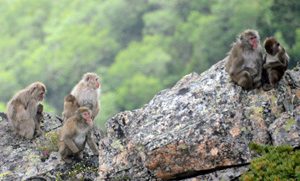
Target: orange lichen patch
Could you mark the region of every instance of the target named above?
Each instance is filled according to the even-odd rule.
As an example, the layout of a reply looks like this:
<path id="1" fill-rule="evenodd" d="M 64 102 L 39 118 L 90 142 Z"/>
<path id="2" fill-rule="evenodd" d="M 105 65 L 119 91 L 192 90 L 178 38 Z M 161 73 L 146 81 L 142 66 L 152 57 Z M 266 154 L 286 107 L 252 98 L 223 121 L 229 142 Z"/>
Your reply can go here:
<path id="1" fill-rule="evenodd" d="M 134 150 L 135 146 L 131 141 L 127 143 L 127 150 L 132 151 L 130 150 Z"/>
<path id="2" fill-rule="evenodd" d="M 103 164 L 99 166 L 99 174 L 102 175 L 100 174 L 105 175 L 107 172 L 108 174 L 109 169 L 107 165 L 105 164 Z"/>
<path id="3" fill-rule="evenodd" d="M 226 166 L 234 164 L 233 163 L 233 161 L 228 159 L 224 159 L 223 162 L 223 164 L 221 165 Z"/>
<path id="4" fill-rule="evenodd" d="M 239 135 L 241 131 L 240 130 L 238 127 L 235 127 L 230 130 L 230 135 L 231 133 L 232 137 L 235 137 Z"/>
<path id="5" fill-rule="evenodd" d="M 170 173 L 162 171 L 158 171 L 156 174 L 157 177 L 162 179 L 163 180 L 168 180 L 173 178 L 174 176 L 174 174 L 172 173 Z"/>
<path id="6" fill-rule="evenodd" d="M 217 148 L 213 148 L 212 150 L 211 148 L 210 154 L 213 156 L 217 156 L 218 154 L 218 149 Z"/>
<path id="7" fill-rule="evenodd" d="M 225 159 L 230 157 L 230 152 L 229 155 L 220 155 L 222 152 L 222 150 L 228 150 L 228 148 L 232 146 L 230 143 L 224 143 L 220 144 L 217 140 L 212 139 L 204 141 L 200 144 L 196 145 L 191 145 L 180 143 L 175 143 L 164 146 L 152 151 L 151 153 L 147 155 L 145 166 L 154 173 L 157 178 L 164 179 L 174 179 L 176 175 L 191 171 L 204 170 L 211 169 L 220 166 L 229 165 L 235 162 L 234 160 Z M 214 161 L 216 156 L 221 157 L 217 163 Z"/>
<path id="8" fill-rule="evenodd" d="M 295 94 L 299 100 L 300 98 L 300 89 L 297 89 L 295 92 Z"/>
<path id="9" fill-rule="evenodd" d="M 171 168 L 173 173 L 179 173 L 184 172 L 184 168 L 183 167 L 178 165 L 175 165 Z"/>
<path id="10" fill-rule="evenodd" d="M 204 144 L 199 144 L 197 148 L 197 152 L 200 154 L 205 154 L 206 152 L 206 145 Z"/>
<path id="11" fill-rule="evenodd" d="M 113 162 L 115 162 L 117 164 L 123 164 L 127 165 L 128 163 L 127 156 L 128 158 L 128 152 L 126 151 L 124 151 L 120 153 L 113 158 Z"/>
<path id="12" fill-rule="evenodd" d="M 157 168 L 157 166 L 158 168 L 160 163 L 159 162 L 161 161 L 156 158 L 154 159 L 146 165 L 147 168 L 151 170 L 153 170 Z"/>

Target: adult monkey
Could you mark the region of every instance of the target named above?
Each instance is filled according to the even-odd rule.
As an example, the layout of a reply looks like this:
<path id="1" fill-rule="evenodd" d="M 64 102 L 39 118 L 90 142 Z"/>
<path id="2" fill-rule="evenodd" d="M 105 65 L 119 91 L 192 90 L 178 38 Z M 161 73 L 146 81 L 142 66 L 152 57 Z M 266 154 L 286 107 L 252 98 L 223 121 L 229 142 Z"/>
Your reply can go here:
<path id="1" fill-rule="evenodd" d="M 15 94 L 12 99 L 8 102 L 7 107 L 7 115 L 8 119 L 12 124 L 16 133 L 19 135 L 28 139 L 32 139 L 35 133 L 38 135 L 42 134 L 42 130 L 40 128 L 40 120 L 42 116 L 43 106 L 39 103 L 43 101 L 45 96 L 46 91 L 46 87 L 43 83 L 39 82 L 34 82 L 28 86 L 24 89 Z"/>
<path id="2" fill-rule="evenodd" d="M 71 92 L 71 95 L 73 95 L 77 101 L 79 106 L 84 106 L 89 108 L 92 112 L 92 119 L 94 119 L 97 115 L 99 111 L 99 107 L 100 87 L 100 83 L 99 76 L 95 73 L 89 72 L 84 74 L 82 78 L 76 85 Z"/>
<path id="3" fill-rule="evenodd" d="M 261 85 L 261 79 L 263 59 L 263 52 L 262 48 L 260 44 L 260 38 L 257 30 L 247 29 L 240 34 L 230 50 L 228 58 L 225 67 L 226 72 L 228 72 L 232 80 L 237 84 L 246 90 L 250 90 L 255 88 L 259 88 Z"/>

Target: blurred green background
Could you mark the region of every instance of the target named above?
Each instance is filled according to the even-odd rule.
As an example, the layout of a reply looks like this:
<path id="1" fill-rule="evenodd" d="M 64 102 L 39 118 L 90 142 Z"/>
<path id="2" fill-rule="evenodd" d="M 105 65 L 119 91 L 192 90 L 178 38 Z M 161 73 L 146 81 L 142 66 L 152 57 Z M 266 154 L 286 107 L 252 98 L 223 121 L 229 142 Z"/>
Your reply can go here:
<path id="1" fill-rule="evenodd" d="M 300 0 L 294 0 L 285 1 L 277 0 L 133 0 L 0 0 L 0 111 L 5 111 L 6 103 L 16 91 L 37 80 L 44 82 L 48 89 L 45 102 L 47 112 L 51 112 L 61 115 L 64 97 L 81 78 L 86 71 L 95 72 L 100 75 L 102 83 L 101 108 L 100 115 L 97 119 L 97 124 L 102 127 L 108 118 L 121 111 L 136 109 L 146 103 L 160 90 L 171 87 L 184 75 L 194 71 L 200 73 L 225 57 L 238 33 L 248 28 L 258 29 L 262 39 L 268 36 L 276 36 L 284 46 L 291 57 L 290 66 L 294 66 L 300 56 Z"/>

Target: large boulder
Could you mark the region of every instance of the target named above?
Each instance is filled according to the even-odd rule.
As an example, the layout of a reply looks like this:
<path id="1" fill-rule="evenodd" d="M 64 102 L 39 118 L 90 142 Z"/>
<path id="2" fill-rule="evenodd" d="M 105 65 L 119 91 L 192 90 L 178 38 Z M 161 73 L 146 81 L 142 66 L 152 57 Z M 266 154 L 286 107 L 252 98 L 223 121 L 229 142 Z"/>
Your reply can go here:
<path id="1" fill-rule="evenodd" d="M 238 177 L 247 170 L 247 165 L 254 156 L 248 146 L 250 142 L 262 144 L 290 144 L 295 147 L 299 146 L 299 120 L 298 116 L 300 107 L 300 82 L 299 69 L 288 70 L 276 89 L 266 92 L 260 89 L 249 91 L 243 90 L 232 82 L 224 69 L 224 59 L 200 75 L 192 73 L 183 77 L 174 87 L 159 92 L 148 104 L 137 110 L 121 112 L 107 121 L 107 136 L 100 141 L 99 170 L 99 180 L 161 180 L 184 179 L 192 177 L 211 180 L 229 180 Z"/>

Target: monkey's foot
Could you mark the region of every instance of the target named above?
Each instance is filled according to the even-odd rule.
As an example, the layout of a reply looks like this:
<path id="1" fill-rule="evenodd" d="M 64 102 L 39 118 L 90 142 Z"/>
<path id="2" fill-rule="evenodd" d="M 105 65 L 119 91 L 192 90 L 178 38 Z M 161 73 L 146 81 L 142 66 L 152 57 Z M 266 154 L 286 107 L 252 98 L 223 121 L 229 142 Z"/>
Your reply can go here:
<path id="1" fill-rule="evenodd" d="M 264 91 L 268 91 L 272 89 L 274 87 L 270 84 L 264 84 L 262 87 Z"/>
<path id="2" fill-rule="evenodd" d="M 72 159 L 68 158 L 63 158 L 62 160 L 66 163 L 71 163 L 72 161 Z"/>
<path id="3" fill-rule="evenodd" d="M 36 132 L 36 136 L 39 136 L 43 134 L 43 131 L 41 129 L 37 129 Z"/>

